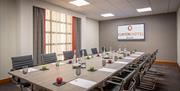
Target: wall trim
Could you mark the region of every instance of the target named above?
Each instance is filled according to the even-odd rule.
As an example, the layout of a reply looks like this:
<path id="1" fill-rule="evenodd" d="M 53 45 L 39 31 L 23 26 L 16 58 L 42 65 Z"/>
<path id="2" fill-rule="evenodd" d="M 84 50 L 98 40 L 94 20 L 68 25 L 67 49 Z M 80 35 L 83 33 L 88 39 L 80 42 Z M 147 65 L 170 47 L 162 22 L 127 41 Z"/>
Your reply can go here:
<path id="1" fill-rule="evenodd" d="M 0 80 L 0 85 L 3 84 L 10 83 L 11 82 L 11 78 L 8 78 Z"/>
<path id="2" fill-rule="evenodd" d="M 155 64 L 177 64 L 177 62 L 172 60 L 163 60 L 157 59 L 155 62 Z"/>

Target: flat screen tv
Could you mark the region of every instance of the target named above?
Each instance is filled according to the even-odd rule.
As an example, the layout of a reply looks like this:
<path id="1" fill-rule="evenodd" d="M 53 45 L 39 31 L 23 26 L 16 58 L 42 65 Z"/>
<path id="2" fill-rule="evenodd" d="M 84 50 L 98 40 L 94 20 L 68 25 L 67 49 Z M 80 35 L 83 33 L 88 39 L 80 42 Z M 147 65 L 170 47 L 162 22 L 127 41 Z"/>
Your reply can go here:
<path id="1" fill-rule="evenodd" d="M 118 26 L 118 40 L 144 40 L 145 38 L 145 25 L 143 24 L 134 24 L 130 25 L 122 25 Z"/>

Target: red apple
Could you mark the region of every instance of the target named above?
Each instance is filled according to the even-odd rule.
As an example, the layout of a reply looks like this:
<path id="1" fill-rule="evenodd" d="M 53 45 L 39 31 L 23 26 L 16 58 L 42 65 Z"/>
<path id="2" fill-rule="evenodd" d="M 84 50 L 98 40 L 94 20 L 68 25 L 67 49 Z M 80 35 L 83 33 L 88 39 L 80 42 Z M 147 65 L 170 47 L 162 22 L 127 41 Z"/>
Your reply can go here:
<path id="1" fill-rule="evenodd" d="M 111 64 L 113 62 L 111 60 L 107 60 L 109 61 L 107 62 Z"/>
<path id="2" fill-rule="evenodd" d="M 56 83 L 59 84 L 61 84 L 63 80 L 62 77 L 57 77 L 56 79 Z"/>
<path id="3" fill-rule="evenodd" d="M 72 64 L 72 60 L 69 60 L 69 64 Z"/>
<path id="4" fill-rule="evenodd" d="M 98 55 L 97 53 L 97 57 L 100 57 L 99 53 Z"/>

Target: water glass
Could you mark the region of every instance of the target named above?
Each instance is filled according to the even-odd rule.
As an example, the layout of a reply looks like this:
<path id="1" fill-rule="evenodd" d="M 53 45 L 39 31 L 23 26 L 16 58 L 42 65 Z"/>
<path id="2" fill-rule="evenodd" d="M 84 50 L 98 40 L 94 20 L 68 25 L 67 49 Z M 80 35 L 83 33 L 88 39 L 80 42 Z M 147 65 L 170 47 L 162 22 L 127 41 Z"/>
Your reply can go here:
<path id="1" fill-rule="evenodd" d="M 103 67 L 106 66 L 106 60 L 104 58 L 102 61 L 102 65 Z"/>
<path id="2" fill-rule="evenodd" d="M 76 73 L 76 76 L 80 76 L 81 72 L 81 67 L 79 67 L 75 69 Z"/>
<path id="3" fill-rule="evenodd" d="M 23 69 L 22 70 L 23 74 L 27 74 L 28 72 L 28 66 L 24 66 L 22 67 Z"/>

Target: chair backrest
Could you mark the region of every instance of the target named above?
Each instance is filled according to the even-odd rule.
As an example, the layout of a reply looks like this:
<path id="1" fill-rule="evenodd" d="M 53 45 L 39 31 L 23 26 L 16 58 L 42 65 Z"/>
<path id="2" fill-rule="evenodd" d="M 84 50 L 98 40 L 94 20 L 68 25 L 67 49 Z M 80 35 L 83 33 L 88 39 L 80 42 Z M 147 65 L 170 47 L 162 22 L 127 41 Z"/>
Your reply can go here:
<path id="1" fill-rule="evenodd" d="M 133 84 L 131 84 L 137 73 L 136 69 L 132 70 L 131 71 L 129 70 L 121 70 L 121 74 L 117 77 L 120 77 L 123 81 L 124 83 L 122 85 L 123 87 L 123 91 L 124 90 L 128 90 L 131 86 Z M 120 90 L 117 91 L 121 91 L 122 89 Z"/>
<path id="2" fill-rule="evenodd" d="M 146 57 L 144 60 L 144 62 L 145 62 L 141 68 L 141 71 L 140 69 L 141 73 L 141 79 L 151 67 L 152 63 L 151 56 L 150 54 L 147 56 Z"/>
<path id="3" fill-rule="evenodd" d="M 132 79 L 129 86 L 127 91 L 135 91 L 136 87 L 136 81 L 133 77 Z"/>
<path id="4" fill-rule="evenodd" d="M 64 59 L 64 60 L 73 59 L 74 54 L 73 51 L 63 51 Z"/>
<path id="5" fill-rule="evenodd" d="M 84 53 L 84 56 L 87 56 L 88 55 L 86 49 L 81 49 L 79 52 L 80 57 L 82 57 L 82 53 Z"/>
<path id="6" fill-rule="evenodd" d="M 131 84 L 133 80 L 134 82 L 134 79 L 137 73 L 137 70 L 134 70 L 132 71 L 124 78 L 125 84 L 124 85 L 124 89 L 129 91 L 129 89 L 132 89 L 130 88 L 132 84 Z M 135 85 L 134 83 L 133 87 Z"/>
<path id="7" fill-rule="evenodd" d="M 42 54 L 42 60 L 44 64 L 52 63 L 57 61 L 57 58 L 56 53 L 51 53 L 47 54 Z"/>
<path id="8" fill-rule="evenodd" d="M 136 74 L 136 70 L 134 70 L 130 72 L 124 79 L 126 81 L 131 80 L 135 75 Z"/>
<path id="9" fill-rule="evenodd" d="M 92 55 L 93 54 L 98 54 L 98 52 L 97 48 L 91 48 Z"/>
<path id="10" fill-rule="evenodd" d="M 32 55 L 28 55 L 24 56 L 14 57 L 10 58 L 12 59 L 12 64 L 13 70 L 23 69 L 21 68 L 24 66 L 33 67 L 33 62 Z"/>

